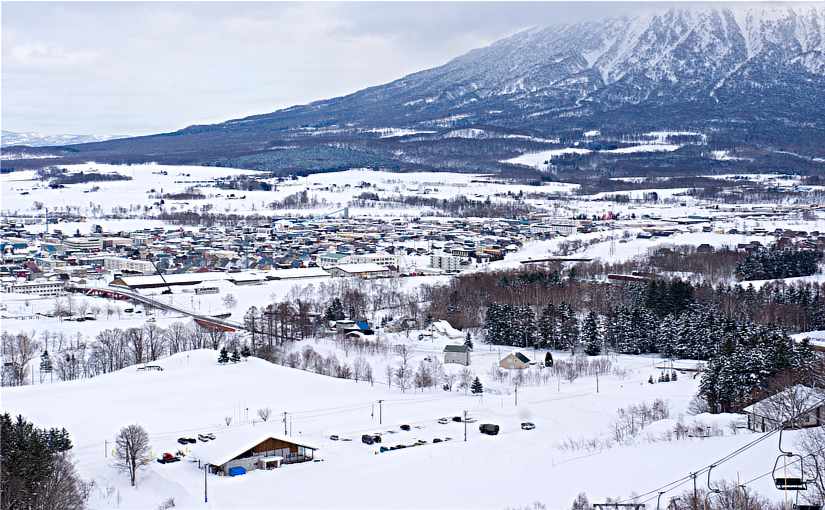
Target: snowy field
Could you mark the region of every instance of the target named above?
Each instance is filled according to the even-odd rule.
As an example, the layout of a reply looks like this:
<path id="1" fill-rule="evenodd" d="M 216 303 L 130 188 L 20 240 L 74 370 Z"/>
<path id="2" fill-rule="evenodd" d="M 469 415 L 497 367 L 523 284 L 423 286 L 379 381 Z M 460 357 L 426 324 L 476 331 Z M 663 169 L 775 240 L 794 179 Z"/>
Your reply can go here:
<path id="1" fill-rule="evenodd" d="M 507 193 L 529 193 L 568 194 L 576 190 L 578 185 L 552 182 L 539 186 L 519 185 L 496 180 L 490 176 L 473 174 L 432 172 L 399 173 L 365 170 L 352 170 L 334 173 L 316 174 L 278 183 L 276 179 L 266 179 L 263 173 L 246 170 L 210 167 L 172 166 L 152 164 L 132 165 L 87 164 L 66 166 L 71 173 L 84 172 L 116 173 L 132 178 L 127 181 L 107 181 L 68 185 L 63 189 L 51 189 L 30 170 L 0 175 L 0 192 L 3 198 L 0 211 L 5 214 L 42 215 L 36 204 L 45 204 L 51 212 L 72 211 L 93 218 L 112 214 L 116 207 L 118 214 L 137 217 L 154 216 L 162 211 L 156 204 L 162 194 L 180 193 L 194 187 L 207 198 L 179 200 L 166 198 L 162 210 L 167 212 L 198 211 L 205 205 L 210 205 L 212 213 L 302 216 L 322 215 L 347 206 L 360 194 L 367 191 L 391 198 L 403 195 L 443 199 L 463 195 L 475 200 L 504 200 Z M 215 178 L 244 175 L 265 181 L 275 186 L 273 191 L 244 191 L 220 189 L 214 186 Z M 380 216 L 413 217 L 429 214 L 429 209 L 400 206 L 389 208 L 350 208 L 350 216 Z M 304 191 L 318 204 L 311 208 L 271 209 L 269 204 Z M 358 187 L 369 182 L 370 188 Z"/>
<path id="2" fill-rule="evenodd" d="M 614 358 L 614 374 L 600 377 L 598 394 L 594 376 L 519 388 L 517 406 L 512 390 L 490 382 L 483 397 L 438 389 L 421 392 L 388 389 L 379 376 L 374 385 L 345 381 L 278 366 L 253 358 L 236 365 L 218 366 L 215 352 L 206 350 L 181 353 L 158 362 L 164 372 L 140 373 L 133 367 L 89 380 L 4 389 L 4 409 L 23 414 L 41 426 L 67 426 L 76 446 L 73 450 L 81 475 L 96 481 L 91 508 L 152 509 L 171 496 L 179 508 L 259 508 L 271 506 L 275 487 L 279 508 L 503 508 L 540 501 L 550 508 L 567 508 L 578 492 L 586 491 L 592 500 L 644 492 L 702 466 L 755 438 L 753 434 L 727 426 L 733 418 L 686 416 L 686 406 L 698 383 L 685 373 L 674 383 L 647 384 L 648 377 L 656 372 L 653 358 L 626 356 Z M 137 489 L 129 488 L 127 477 L 111 466 L 111 440 L 119 427 L 138 422 L 150 432 L 153 454 L 178 450 L 177 436 L 214 432 L 217 436 L 251 428 L 283 435 L 282 412 L 287 412 L 291 435 L 319 446 L 316 457 L 324 461 L 287 466 L 277 471 L 259 471 L 231 479 L 209 475 L 209 504 L 203 504 L 203 473 L 189 461 L 166 465 L 152 463 L 139 475 Z M 609 440 L 617 409 L 661 398 L 668 402 L 671 418 L 652 424 L 630 443 L 592 451 L 575 451 L 562 446 L 574 440 Z M 776 454 L 775 441 L 767 441 L 714 470 L 718 477 L 748 479 L 768 471 Z M 678 421 L 712 426 L 722 436 L 699 439 L 666 440 L 666 434 Z M 359 443 L 360 434 L 382 432 L 387 445 L 427 440 L 427 445 L 377 454 L 377 448 Z M 482 379 L 501 353 L 494 348 L 479 345 L 471 366 Z M 463 442 L 463 423 L 437 424 L 437 418 L 460 415 L 465 409 L 479 422 L 468 425 L 468 441 Z M 268 422 L 250 423 L 258 408 L 270 407 L 276 417 Z M 499 423 L 499 436 L 480 435 L 477 423 Z M 438 355 L 440 345 L 423 342 L 415 356 Z M 769 477 L 751 486 L 765 494 L 773 494 Z M 522 420 L 536 423 L 535 431 L 520 430 Z M 376 411 L 378 399 L 384 400 L 381 425 Z M 328 440 L 333 433 L 352 442 Z M 409 433 L 399 430 L 401 423 L 413 426 Z M 432 445 L 434 437 L 452 440 Z M 655 462 L 651 459 L 680 459 L 676 462 Z M 233 418 L 228 428 L 224 417 Z"/>

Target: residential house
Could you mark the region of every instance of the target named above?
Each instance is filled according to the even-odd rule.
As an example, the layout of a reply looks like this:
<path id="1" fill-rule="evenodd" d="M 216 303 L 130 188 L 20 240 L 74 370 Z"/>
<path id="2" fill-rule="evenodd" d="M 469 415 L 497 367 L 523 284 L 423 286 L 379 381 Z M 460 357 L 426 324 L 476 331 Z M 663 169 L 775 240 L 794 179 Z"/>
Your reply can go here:
<path id="1" fill-rule="evenodd" d="M 468 346 L 462 344 L 458 345 L 446 345 L 443 350 L 444 356 L 444 363 L 455 363 L 466 366 L 470 366 L 471 362 L 470 355 L 471 351 Z"/>
<path id="2" fill-rule="evenodd" d="M 500 361 L 499 366 L 505 369 L 524 369 L 535 363 L 526 356 L 520 352 L 517 351 L 513 351 L 506 356 Z"/>
<path id="3" fill-rule="evenodd" d="M 748 429 L 757 432 L 765 432 L 776 428 L 783 424 L 788 428 L 797 429 L 820 426 L 825 422 L 825 391 L 803 385 L 794 385 L 780 392 L 759 401 L 743 409 L 748 417 Z"/>

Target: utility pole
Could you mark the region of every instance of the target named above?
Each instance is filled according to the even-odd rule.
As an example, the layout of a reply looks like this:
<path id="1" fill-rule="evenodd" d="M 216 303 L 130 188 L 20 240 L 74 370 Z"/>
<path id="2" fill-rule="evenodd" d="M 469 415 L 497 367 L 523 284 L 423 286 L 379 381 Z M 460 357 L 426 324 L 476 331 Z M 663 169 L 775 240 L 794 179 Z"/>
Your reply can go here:
<path id="1" fill-rule="evenodd" d="M 599 370 L 597 366 L 596 373 L 596 392 L 599 393 Z"/>
<path id="2" fill-rule="evenodd" d="M 287 426 L 287 417 L 288 413 L 286 411 L 284 412 L 283 413 L 283 417 L 284 431 L 284 435 L 288 435 Z"/>
<path id="3" fill-rule="evenodd" d="M 204 464 L 204 502 L 208 504 L 207 480 L 207 469 L 208 464 Z"/>
<path id="4" fill-rule="evenodd" d="M 515 386 L 515 390 L 514 394 L 515 404 L 516 408 L 518 405 L 518 385 L 516 382 Z"/>
<path id="5" fill-rule="evenodd" d="M 693 493 L 692 510 L 698 510 L 697 497 L 697 487 L 696 483 L 697 473 L 691 473 L 691 476 L 693 480 Z"/>
<path id="6" fill-rule="evenodd" d="M 108 440 L 105 440 L 104 443 L 104 457 L 107 458 L 108 458 Z"/>
<path id="7" fill-rule="evenodd" d="M 382 408 L 383 400 L 378 400 L 379 408 L 379 425 L 383 424 L 382 423 Z"/>
<path id="8" fill-rule="evenodd" d="M 464 410 L 463 414 L 464 430 L 464 441 L 467 442 L 467 417 L 468 411 Z"/>

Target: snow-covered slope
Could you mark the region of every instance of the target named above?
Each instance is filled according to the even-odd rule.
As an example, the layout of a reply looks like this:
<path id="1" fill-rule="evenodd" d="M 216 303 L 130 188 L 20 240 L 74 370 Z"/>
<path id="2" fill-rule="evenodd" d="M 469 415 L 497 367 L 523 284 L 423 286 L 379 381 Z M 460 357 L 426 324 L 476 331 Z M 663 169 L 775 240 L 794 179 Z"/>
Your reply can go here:
<path id="1" fill-rule="evenodd" d="M 721 425 L 722 437 L 668 441 L 640 436 L 634 444 L 593 451 L 559 448 L 570 440 L 610 439 L 615 410 L 659 398 L 669 401 L 672 421 L 651 425 L 649 435 L 661 436 L 677 421 L 690 424 L 698 418 L 682 416 L 698 382 L 686 376 L 667 384 L 647 384 L 655 359 L 622 355 L 611 358 L 620 371 L 601 377 L 598 394 L 594 377 L 518 387 L 518 407 L 510 390 L 476 396 L 438 390 L 400 392 L 376 381 L 375 385 L 335 379 L 274 365 L 252 358 L 236 365 L 218 366 L 214 350 L 183 352 L 157 362 L 165 370 L 142 372 L 133 367 L 88 380 L 3 389 L 3 410 L 22 414 L 40 426 L 66 426 L 76 444 L 72 451 L 82 476 L 96 481 L 90 508 L 149 509 L 174 496 L 177 508 L 270 508 L 275 490 L 280 508 L 495 509 L 521 507 L 540 501 L 550 508 L 567 508 L 578 492 L 586 491 L 593 500 L 640 493 L 691 472 L 755 438 L 749 432 L 732 435 Z M 126 476 L 112 468 L 111 440 L 120 427 L 137 422 L 149 431 L 154 456 L 179 449 L 177 437 L 213 431 L 219 442 L 226 431 L 260 430 L 283 435 L 282 412 L 287 412 L 287 432 L 320 447 L 316 455 L 324 462 L 300 464 L 234 478 L 209 477 L 209 506 L 203 504 L 203 473 L 188 459 L 172 465 L 153 463 L 138 475 L 138 488 L 129 488 Z M 776 446 L 769 440 L 713 471 L 718 477 L 750 479 L 771 468 Z M 502 433 L 492 438 L 478 433 L 478 423 L 469 426 L 468 442 L 463 442 L 463 423 L 437 424 L 438 417 L 459 415 L 464 409 L 483 422 L 500 424 Z M 410 444 L 420 438 L 429 442 L 424 446 L 377 454 L 377 448 L 359 443 L 361 433 L 384 432 L 384 444 Z M 473 369 L 485 380 L 488 369 L 502 354 L 483 345 L 473 355 Z M 441 354 L 439 347 L 429 350 L 427 341 L 415 347 L 414 361 Z M 271 407 L 274 416 L 267 422 L 250 423 L 258 408 Z M 750 487 L 771 495 L 770 478 Z M 535 421 L 536 430 L 522 431 L 519 422 Z M 378 399 L 383 400 L 383 424 L 378 424 Z M 454 440 L 434 445 L 432 439 L 447 437 Z M 352 442 L 328 440 L 333 433 Z M 414 426 L 408 433 L 398 429 L 404 423 Z"/>

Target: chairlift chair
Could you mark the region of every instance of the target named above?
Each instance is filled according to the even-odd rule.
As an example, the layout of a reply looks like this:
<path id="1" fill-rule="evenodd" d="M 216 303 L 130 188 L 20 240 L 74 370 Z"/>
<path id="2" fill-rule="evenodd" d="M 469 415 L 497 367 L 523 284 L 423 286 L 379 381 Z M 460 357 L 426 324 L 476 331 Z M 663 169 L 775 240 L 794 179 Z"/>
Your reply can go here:
<path id="1" fill-rule="evenodd" d="M 783 449 L 782 444 L 783 433 L 786 427 L 783 424 L 780 429 L 779 438 L 779 448 L 780 454 L 776 459 L 772 473 L 775 485 L 778 490 L 789 491 L 803 491 L 807 490 L 808 480 L 805 479 L 804 470 L 804 461 L 803 456 Z M 799 463 L 798 473 L 788 474 L 788 464 Z M 780 467 L 780 461 L 784 464 Z"/>

